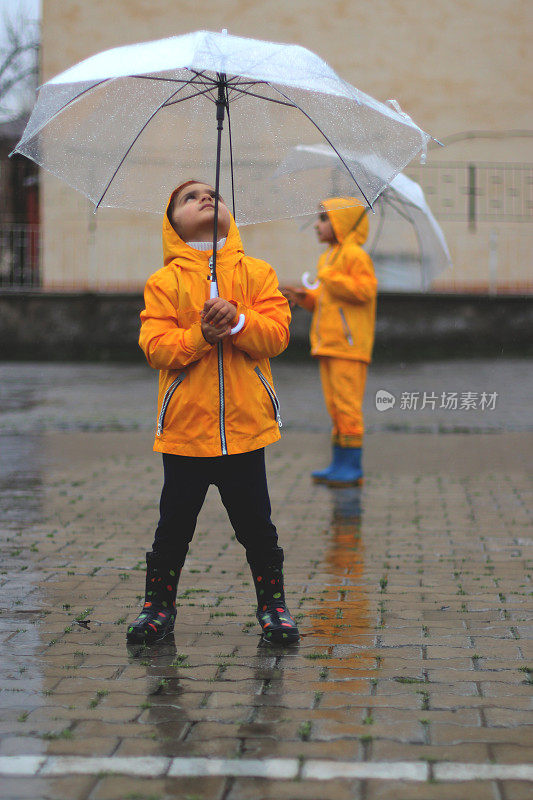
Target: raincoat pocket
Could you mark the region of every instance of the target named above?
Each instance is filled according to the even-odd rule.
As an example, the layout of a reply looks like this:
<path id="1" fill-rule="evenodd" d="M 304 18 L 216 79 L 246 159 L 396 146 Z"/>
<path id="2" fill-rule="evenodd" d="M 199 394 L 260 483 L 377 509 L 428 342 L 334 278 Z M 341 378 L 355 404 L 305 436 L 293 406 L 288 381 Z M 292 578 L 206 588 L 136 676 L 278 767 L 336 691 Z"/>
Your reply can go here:
<path id="1" fill-rule="evenodd" d="M 163 431 L 165 414 L 169 403 L 174 393 L 186 376 L 187 372 L 185 369 L 176 378 L 171 384 L 164 395 L 158 419 L 156 432 L 157 436 L 161 436 Z"/>
<path id="2" fill-rule="evenodd" d="M 338 308 L 341 319 L 344 334 L 349 345 L 353 345 L 354 344 L 352 335 L 349 327 L 342 307 Z"/>
<path id="3" fill-rule="evenodd" d="M 270 384 L 261 371 L 259 367 L 255 367 L 255 371 L 261 381 L 267 392 L 270 398 L 274 410 L 274 414 L 278 425 L 281 429 L 283 423 L 282 422 L 280 410 L 280 404 L 273 387 Z"/>

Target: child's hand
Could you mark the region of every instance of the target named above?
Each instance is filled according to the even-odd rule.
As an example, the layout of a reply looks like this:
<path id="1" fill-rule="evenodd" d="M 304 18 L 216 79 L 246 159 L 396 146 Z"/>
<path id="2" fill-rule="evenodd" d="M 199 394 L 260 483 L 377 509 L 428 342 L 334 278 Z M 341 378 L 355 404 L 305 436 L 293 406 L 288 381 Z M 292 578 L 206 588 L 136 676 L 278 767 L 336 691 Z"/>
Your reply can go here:
<path id="1" fill-rule="evenodd" d="M 299 305 L 303 303 L 305 299 L 307 292 L 305 288 L 301 286 L 283 286 L 279 288 L 281 292 L 289 302 L 290 306 Z"/>
<path id="2" fill-rule="evenodd" d="M 227 300 L 220 298 L 213 298 L 205 302 L 204 307 L 200 315 L 202 321 L 218 329 L 231 326 L 236 317 L 236 307 Z"/>
<path id="3" fill-rule="evenodd" d="M 223 327 L 217 327 L 205 322 L 202 318 L 201 327 L 202 335 L 207 342 L 212 345 L 216 344 L 231 334 L 231 325 L 226 325 Z"/>

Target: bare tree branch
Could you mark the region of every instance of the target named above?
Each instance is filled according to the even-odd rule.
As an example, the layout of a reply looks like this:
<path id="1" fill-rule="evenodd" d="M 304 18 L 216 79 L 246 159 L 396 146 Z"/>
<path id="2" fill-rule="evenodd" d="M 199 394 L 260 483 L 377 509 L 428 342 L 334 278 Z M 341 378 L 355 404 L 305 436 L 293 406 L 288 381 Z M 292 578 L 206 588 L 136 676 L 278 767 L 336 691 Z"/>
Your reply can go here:
<path id="1" fill-rule="evenodd" d="M 7 100 L 12 108 L 12 113 L 17 113 L 14 107 L 18 106 L 22 110 L 23 106 L 31 102 L 30 97 L 37 85 L 38 75 L 38 62 L 39 44 L 37 26 L 29 24 L 20 11 L 16 17 L 10 17 L 6 12 L 0 20 L 0 27 L 4 29 L 3 39 L 5 43 L 0 49 L 0 97 L 1 109 L 4 113 L 8 113 Z"/>

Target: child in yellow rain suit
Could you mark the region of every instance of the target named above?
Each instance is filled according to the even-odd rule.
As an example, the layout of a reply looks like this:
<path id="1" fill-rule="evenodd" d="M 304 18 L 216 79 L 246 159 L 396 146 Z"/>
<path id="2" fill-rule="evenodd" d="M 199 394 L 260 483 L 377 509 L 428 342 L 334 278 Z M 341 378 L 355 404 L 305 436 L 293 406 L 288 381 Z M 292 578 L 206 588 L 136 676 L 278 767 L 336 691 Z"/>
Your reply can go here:
<path id="1" fill-rule="evenodd" d="M 159 369 L 158 415 L 154 450 L 163 454 L 164 482 L 160 504 L 160 517 L 151 551 L 147 553 L 146 595 L 142 612 L 127 629 L 128 642 L 149 643 L 160 639 L 173 630 L 176 613 L 176 594 L 178 580 L 209 485 L 216 484 L 238 540 L 245 548 L 257 594 L 257 616 L 266 640 L 287 644 L 299 639 L 298 630 L 285 604 L 282 568 L 283 553 L 273 524 L 265 470 L 264 447 L 280 438 L 279 404 L 274 389 L 269 359 L 283 351 L 289 342 L 290 305 L 279 290 L 275 273 L 269 263 L 245 256 L 236 223 L 220 197 L 218 210 L 217 280 L 220 297 L 210 297 L 211 265 L 215 192 L 209 185 L 189 180 L 172 192 L 163 221 L 164 267 L 150 277 L 145 287 L 145 307 L 141 313 L 140 345 L 151 367 Z M 232 330 L 243 314 L 245 324 L 239 332 Z"/>
<path id="2" fill-rule="evenodd" d="M 329 246 L 318 261 L 317 287 L 312 289 L 292 286 L 283 287 L 282 291 L 289 300 L 313 312 L 310 335 L 312 355 L 319 358 L 320 374 L 326 406 L 333 423 L 332 437 L 333 451 L 331 463 L 326 468 L 312 473 L 313 481 L 334 486 L 358 485 L 362 480 L 363 474 L 361 459 L 364 428 L 362 409 L 367 367 L 371 359 L 375 324 L 377 285 L 371 258 L 361 247 L 368 237 L 368 221 L 365 209 L 355 198 L 341 198 L 324 199 L 315 227 L 319 240 Z"/>

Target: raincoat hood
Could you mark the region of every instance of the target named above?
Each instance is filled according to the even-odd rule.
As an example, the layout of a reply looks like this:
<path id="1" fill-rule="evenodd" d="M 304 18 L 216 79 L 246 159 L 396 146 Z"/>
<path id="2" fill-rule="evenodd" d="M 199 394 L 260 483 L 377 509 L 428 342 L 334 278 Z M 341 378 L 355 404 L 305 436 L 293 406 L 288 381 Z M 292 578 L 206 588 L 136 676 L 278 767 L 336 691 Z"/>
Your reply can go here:
<path id="1" fill-rule="evenodd" d="M 206 251 L 198 251 L 184 242 L 171 225 L 168 214 L 169 207 L 173 197 L 185 186 L 190 183 L 194 183 L 198 181 L 186 181 L 176 188 L 170 196 L 166 207 L 163 222 L 162 231 L 164 266 L 178 260 L 181 268 L 190 269 L 205 269 L 205 262 L 213 253 L 212 247 Z M 217 270 L 221 268 L 231 269 L 239 262 L 244 255 L 244 250 L 238 229 L 230 212 L 230 228 L 224 246 L 217 253 Z"/>
<path id="2" fill-rule="evenodd" d="M 335 198 L 329 198 L 321 202 L 321 205 L 327 213 L 332 225 L 337 241 L 341 244 L 348 240 L 358 245 L 362 245 L 367 240 L 369 227 L 365 206 L 356 199 L 349 197 L 339 197 Z"/>

